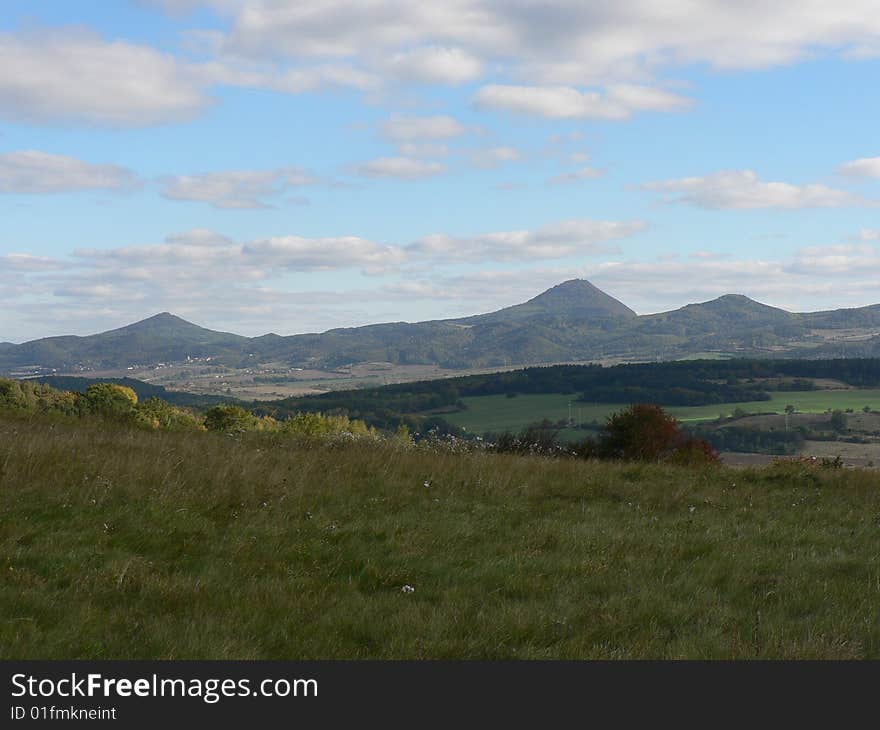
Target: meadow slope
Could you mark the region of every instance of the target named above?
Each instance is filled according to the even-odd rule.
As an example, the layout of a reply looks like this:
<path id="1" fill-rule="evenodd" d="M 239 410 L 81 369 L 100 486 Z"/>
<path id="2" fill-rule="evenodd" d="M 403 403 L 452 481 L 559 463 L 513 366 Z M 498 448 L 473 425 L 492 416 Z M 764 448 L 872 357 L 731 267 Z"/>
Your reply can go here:
<path id="1" fill-rule="evenodd" d="M 0 658 L 624 658 L 879 657 L 880 653 L 880 474 L 791 464 L 756 470 L 700 469 L 548 459 L 377 444 L 339 447 L 255 434 L 243 438 L 209 433 L 152 432 L 99 422 L 1 416 L 0 438 Z"/>

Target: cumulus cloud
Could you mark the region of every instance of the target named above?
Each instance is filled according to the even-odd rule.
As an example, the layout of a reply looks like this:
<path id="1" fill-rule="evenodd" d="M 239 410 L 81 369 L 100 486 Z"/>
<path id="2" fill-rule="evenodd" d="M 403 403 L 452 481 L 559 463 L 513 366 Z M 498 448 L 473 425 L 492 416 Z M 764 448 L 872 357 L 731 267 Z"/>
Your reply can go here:
<path id="1" fill-rule="evenodd" d="M 191 39 L 200 33 L 199 55 L 209 55 L 210 62 L 194 63 L 137 43 L 105 39 L 81 29 L 0 35 L 0 114 L 10 119 L 42 122 L 71 121 L 114 126 L 140 126 L 191 118 L 211 103 L 210 88 L 226 83 L 296 93 L 331 87 L 376 91 L 399 79 L 432 84 L 467 84 L 491 75 L 496 82 L 483 87 L 475 97 L 480 106 L 559 119 L 623 119 L 641 111 L 675 111 L 686 107 L 689 101 L 669 90 L 665 75 L 695 64 L 716 69 L 764 69 L 829 55 L 851 59 L 875 57 L 880 46 L 880 20 L 873 0 L 852 0 L 831 5 L 823 0 L 783 0 L 771 3 L 733 3 L 722 0 L 657 5 L 656 0 L 622 0 L 612 3 L 585 3 L 581 0 L 554 0 L 549 5 L 505 0 L 448 0 L 442 3 L 420 3 L 407 0 L 299 0 L 144 0 L 178 11 L 202 5 L 220 13 L 219 29 L 188 29 Z"/>
<path id="2" fill-rule="evenodd" d="M 205 92 L 205 80 L 197 69 L 168 54 L 161 53 L 152 48 L 123 41 L 107 41 L 91 32 L 80 29 L 36 31 L 20 35 L 0 33 L 0 116 L 17 121 L 44 123 L 71 121 L 105 126 L 134 127 L 191 118 L 212 102 Z"/>
<path id="3" fill-rule="evenodd" d="M 234 4 L 233 28 L 227 43 L 234 51 L 255 56 L 277 55 L 349 57 L 426 47 L 455 47 L 484 58 L 513 59 L 514 73 L 553 80 L 549 83 L 580 83 L 597 79 L 641 78 L 661 67 L 703 63 L 719 69 L 752 69 L 788 64 L 822 53 L 858 53 L 860 49 L 877 47 L 880 23 L 872 0 L 853 0 L 832 6 L 821 0 L 783 0 L 773 3 L 733 3 L 717 0 L 694 3 L 657 3 L 652 0 L 622 0 L 612 3 L 585 3 L 578 0 L 554 0 L 550 5 L 499 0 L 449 0 L 441 4 L 412 3 L 405 0 L 375 0 L 366 5 L 348 0 L 304 0 L 295 4 L 280 0 L 240 0 Z M 229 0 L 207 0 L 203 3 L 230 10 Z"/>
<path id="4" fill-rule="evenodd" d="M 594 91 L 582 91 L 569 86 L 531 86 L 492 84 L 481 88 L 473 99 L 479 108 L 540 116 L 552 119 L 592 119 L 615 120 L 626 119 L 637 111 L 677 111 L 687 107 L 691 103 L 686 98 L 658 89 L 632 85 L 615 85 L 608 87 L 605 93 Z"/>
<path id="5" fill-rule="evenodd" d="M 318 180 L 302 170 L 295 168 L 263 171 L 228 171 L 166 178 L 163 182 L 161 193 L 163 197 L 173 200 L 203 202 L 221 209 L 260 209 L 272 207 L 265 199 L 278 196 L 293 187 L 316 184 Z"/>
<path id="6" fill-rule="evenodd" d="M 423 140 L 443 140 L 453 138 L 463 134 L 467 131 L 458 121 L 451 117 L 443 115 L 422 117 L 413 117 L 394 115 L 383 123 L 381 129 L 384 136 L 392 141 L 400 143 L 413 142 Z"/>
<path id="7" fill-rule="evenodd" d="M 525 230 L 489 233 L 475 236 L 451 236 L 443 233 L 427 236 L 409 245 L 407 249 L 413 256 L 448 262 L 512 261 L 562 258 L 580 255 L 590 255 L 617 250 L 609 242 L 630 236 L 645 229 L 646 225 L 640 221 L 621 222 L 581 220 L 569 220 L 545 226 L 532 231 Z"/>
<path id="8" fill-rule="evenodd" d="M 106 127 L 139 127 L 190 120 L 214 103 L 209 90 L 222 85 L 264 89 L 296 94 L 334 87 L 368 91 L 378 89 L 384 83 L 379 75 L 358 65 L 343 62 L 315 63 L 304 66 L 240 63 L 238 59 L 222 56 L 198 63 L 142 45 L 122 40 L 108 40 L 87 29 L 66 27 L 20 34 L 0 33 L 0 116 L 17 122 L 40 123 L 74 123 Z M 209 55 L 221 52 L 222 40 L 214 31 Z"/>
<path id="9" fill-rule="evenodd" d="M 480 59 L 463 49 L 452 47 L 427 46 L 393 54 L 383 65 L 395 77 L 406 80 L 426 83 L 455 85 L 478 79 L 484 73 L 484 65 Z"/>
<path id="10" fill-rule="evenodd" d="M 240 243 L 209 229 L 194 229 L 168 236 L 163 243 L 120 247 L 108 249 L 84 248 L 74 250 L 72 266 L 78 270 L 71 275 L 76 286 L 125 281 L 132 290 L 162 286 L 162 282 L 197 287 L 236 283 L 256 283 L 270 280 L 288 272 L 306 272 L 354 269 L 370 275 L 391 271 L 406 259 L 406 252 L 398 247 L 378 243 L 356 236 L 310 238 L 299 236 L 277 236 Z"/>
<path id="11" fill-rule="evenodd" d="M 832 188 L 822 184 L 796 185 L 784 182 L 763 182 L 753 170 L 726 170 L 700 177 L 691 177 L 654 182 L 643 185 L 645 189 L 667 193 L 666 202 L 685 203 L 707 209 L 751 209 L 774 208 L 788 209 L 811 208 L 829 208 L 849 206 L 871 206 L 877 204 L 847 191 Z"/>
<path id="12" fill-rule="evenodd" d="M 384 273 L 403 262 L 406 254 L 402 249 L 378 243 L 358 237 L 344 237 L 311 239 L 295 236 L 285 236 L 263 239 L 246 244 L 242 250 L 245 262 L 256 266 L 306 271 L 338 269 L 343 265 L 347 267 L 357 267 L 367 274 Z"/>
<path id="13" fill-rule="evenodd" d="M 362 176 L 377 178 L 393 178 L 405 180 L 415 180 L 439 175 L 446 171 L 445 165 L 437 162 L 401 157 L 384 157 L 365 162 L 355 167 L 355 171 Z"/>
<path id="14" fill-rule="evenodd" d="M 839 169 L 840 173 L 848 176 L 857 177 L 880 178 L 880 157 L 874 157 L 872 158 L 862 158 L 845 163 Z"/>
<path id="15" fill-rule="evenodd" d="M 0 193 L 29 194 L 57 193 L 90 190 L 105 190 L 118 191 L 129 190 L 137 185 L 137 177 L 129 170 L 112 164 L 93 164 L 71 157 L 30 150 L 0 154 Z"/>

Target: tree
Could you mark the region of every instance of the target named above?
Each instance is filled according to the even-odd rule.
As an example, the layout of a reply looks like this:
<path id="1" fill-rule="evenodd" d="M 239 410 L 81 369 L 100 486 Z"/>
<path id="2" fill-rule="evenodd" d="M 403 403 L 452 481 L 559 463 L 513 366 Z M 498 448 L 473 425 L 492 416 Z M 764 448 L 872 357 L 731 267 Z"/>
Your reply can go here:
<path id="1" fill-rule="evenodd" d="M 847 416 L 842 410 L 834 410 L 829 420 L 829 424 L 834 431 L 840 433 L 847 430 Z"/>

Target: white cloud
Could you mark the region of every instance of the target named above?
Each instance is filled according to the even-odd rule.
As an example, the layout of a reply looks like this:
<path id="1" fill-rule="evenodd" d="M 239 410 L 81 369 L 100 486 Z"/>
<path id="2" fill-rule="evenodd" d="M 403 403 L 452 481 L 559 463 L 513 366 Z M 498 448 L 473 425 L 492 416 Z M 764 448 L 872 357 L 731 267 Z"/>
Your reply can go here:
<path id="1" fill-rule="evenodd" d="M 580 0 L 556 0 L 543 4 L 505 0 L 449 0 L 443 3 L 416 3 L 405 0 L 373 0 L 367 4 L 343 0 L 240 0 L 235 4 L 234 25 L 227 45 L 239 52 L 259 56 L 272 55 L 351 57 L 425 47 L 455 47 L 484 58 L 513 59 L 514 72 L 551 79 L 549 83 L 584 83 L 598 79 L 641 78 L 658 67 L 703 64 L 722 69 L 763 68 L 791 63 L 823 53 L 851 53 L 877 46 L 880 24 L 873 0 L 849 0 L 831 5 L 823 0 L 782 0 L 772 3 L 733 3 L 722 0 L 657 3 L 653 0 L 619 0 L 613 3 L 585 3 Z M 204 0 L 206 4 L 229 10 L 228 0 Z"/>
<path id="2" fill-rule="evenodd" d="M 138 184 L 134 173 L 119 166 L 108 164 L 91 164 L 72 157 L 30 150 L 0 154 L 0 193 L 33 194 L 71 192 L 87 190 L 108 190 L 119 191 L 131 189 Z"/>
<path id="3" fill-rule="evenodd" d="M 228 171 L 186 176 L 171 177 L 164 180 L 161 193 L 164 197 L 173 200 L 203 202 L 221 209 L 259 209 L 272 207 L 265 199 L 281 195 L 292 187 L 315 184 L 318 180 L 304 171 L 294 168 L 263 171 Z"/>
<path id="4" fill-rule="evenodd" d="M 522 153 L 515 148 L 507 146 L 499 146 L 475 151 L 470 155 L 472 163 L 478 167 L 487 168 L 496 168 L 503 164 L 518 161 L 522 159 Z"/>
<path id="5" fill-rule="evenodd" d="M 863 158 L 851 161 L 844 164 L 838 169 L 840 173 L 848 176 L 861 177 L 880 178 L 880 157 L 875 157 L 871 158 Z"/>
<path id="6" fill-rule="evenodd" d="M 272 89 L 279 91 L 298 94 L 328 87 L 350 88 L 363 91 L 378 89 L 382 83 L 380 77 L 373 73 L 349 65 L 339 64 L 327 64 L 312 67 L 291 69 L 279 74 L 265 73 L 260 76 L 243 76 L 238 83 L 244 86 L 254 86 Z"/>
<path id="7" fill-rule="evenodd" d="M 389 271 L 403 262 L 407 255 L 402 248 L 378 243 L 357 236 L 310 238 L 292 235 L 272 237 L 239 243 L 208 229 L 195 229 L 167 236 L 164 243 L 106 249 L 75 249 L 73 266 L 81 272 L 75 276 L 77 284 L 126 281 L 134 289 L 163 286 L 162 282 L 200 287 L 202 281 L 212 286 L 222 283 L 258 282 L 271 279 L 287 272 L 358 269 L 364 273 L 375 274 Z"/>
<path id="8" fill-rule="evenodd" d="M 773 208 L 791 209 L 808 208 L 828 208 L 850 206 L 869 206 L 877 204 L 847 191 L 831 188 L 822 184 L 809 184 L 800 186 L 784 182 L 763 182 L 753 170 L 725 170 L 701 177 L 691 177 L 655 182 L 644 185 L 645 189 L 668 193 L 667 202 L 685 203 L 708 209 L 750 209 Z"/>
<path id="9" fill-rule="evenodd" d="M 876 247 L 865 244 L 840 244 L 831 246 L 807 247 L 799 250 L 787 268 L 792 272 L 817 276 L 828 275 L 862 276 L 872 274 L 880 277 L 880 252 Z"/>
<path id="10" fill-rule="evenodd" d="M 18 272 L 37 272 L 58 270 L 64 268 L 64 263 L 54 258 L 24 253 L 12 253 L 0 256 L 0 274 L 13 271 Z"/>
<path id="11" fill-rule="evenodd" d="M 403 262 L 406 253 L 400 248 L 380 244 L 358 237 L 344 237 L 311 239 L 295 236 L 283 236 L 260 240 L 244 245 L 242 252 L 245 261 L 261 267 L 288 269 L 299 271 L 330 270 L 344 267 L 357 267 L 369 274 L 384 273 Z"/>
<path id="12" fill-rule="evenodd" d="M 421 3 L 408 0 L 297 0 L 150 0 L 177 12 L 203 4 L 220 12 L 220 29 L 187 29 L 200 54 L 212 57 L 212 62 L 196 64 L 136 43 L 105 39 L 81 29 L 0 35 L 0 115 L 17 120 L 48 122 L 73 121 L 112 126 L 140 126 L 191 118 L 211 103 L 210 87 L 228 84 L 297 93 L 335 86 L 375 92 L 400 79 L 432 84 L 468 83 L 490 76 L 495 82 L 478 91 L 480 106 L 562 119 L 623 119 L 641 111 L 673 111 L 685 108 L 689 101 L 670 91 L 664 75 L 692 65 L 721 69 L 764 69 L 819 57 L 871 58 L 880 46 L 880 20 L 874 0 L 849 0 L 832 4 L 822 0 L 781 0 L 771 3 L 714 1 L 658 3 L 654 0 L 585 3 L 581 0 L 553 0 L 548 4 L 503 0 L 448 0 L 442 3 Z"/>
<path id="13" fill-rule="evenodd" d="M 212 103 L 204 91 L 205 82 L 197 68 L 189 66 L 170 55 L 124 41 L 107 41 L 86 30 L 65 29 L 18 35 L 0 33 L 0 116 L 17 121 L 45 123 L 68 121 L 107 126 L 134 127 L 188 119 Z"/>
<path id="14" fill-rule="evenodd" d="M 398 143 L 411 142 L 422 140 L 443 140 L 453 138 L 463 134 L 467 131 L 458 121 L 451 117 L 443 115 L 423 117 L 411 117 L 395 115 L 383 123 L 381 128 L 384 136 Z"/>
<path id="15" fill-rule="evenodd" d="M 642 221 L 621 222 L 580 220 L 569 220 L 545 226 L 532 231 L 525 230 L 490 233 L 472 236 L 451 236 L 443 233 L 427 236 L 409 245 L 406 249 L 416 258 L 426 258 L 442 262 L 519 261 L 562 258 L 580 255 L 589 255 L 616 250 L 609 242 L 630 236 L 646 228 Z"/>
<path id="16" fill-rule="evenodd" d="M 440 163 L 402 157 L 385 157 L 366 162 L 356 166 L 355 170 L 359 174 L 367 177 L 382 178 L 393 178 L 407 180 L 415 180 L 435 176 L 445 172 L 446 167 Z"/>
<path id="17" fill-rule="evenodd" d="M 396 77 L 406 80 L 434 84 L 460 84 L 478 79 L 484 73 L 484 66 L 480 59 L 463 49 L 451 47 L 428 46 L 393 54 L 385 63 L 385 68 Z"/>
<path id="18" fill-rule="evenodd" d="M 677 111 L 687 107 L 691 103 L 683 97 L 657 89 L 630 85 L 609 86 L 605 94 L 595 91 L 582 91 L 569 86 L 526 86 L 493 84 L 480 88 L 473 100 L 479 108 L 536 115 L 552 119 L 594 119 L 615 120 L 626 119 L 637 111 Z"/>

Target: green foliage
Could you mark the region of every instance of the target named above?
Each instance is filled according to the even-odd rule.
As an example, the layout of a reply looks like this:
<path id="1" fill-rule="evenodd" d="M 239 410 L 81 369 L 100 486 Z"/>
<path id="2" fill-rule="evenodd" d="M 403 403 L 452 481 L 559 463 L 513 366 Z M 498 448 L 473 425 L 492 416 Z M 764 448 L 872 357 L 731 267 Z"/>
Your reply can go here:
<path id="1" fill-rule="evenodd" d="M 170 404 L 158 398 L 153 397 L 138 404 L 136 411 L 136 422 L 147 427 L 169 431 L 197 431 L 205 429 L 202 421 L 189 411 Z"/>
<path id="2" fill-rule="evenodd" d="M 210 409 L 206 414 L 204 424 L 207 430 L 228 433 L 254 431 L 260 429 L 260 419 L 240 406 L 228 405 L 219 405 Z"/>
<path id="3" fill-rule="evenodd" d="M 880 384 L 880 360 L 812 361 L 808 360 L 770 361 L 737 359 L 725 361 L 708 360 L 628 364 L 606 367 L 595 365 L 566 365 L 526 368 L 518 370 L 342 391 L 253 404 L 255 412 L 280 418 L 299 412 L 344 413 L 377 428 L 392 430 L 406 420 L 415 431 L 426 431 L 419 419 L 427 416 L 447 421 L 445 429 L 453 431 L 456 423 L 478 433 L 489 431 L 518 430 L 537 419 L 552 415 L 545 412 L 528 412 L 537 394 L 578 394 L 577 405 L 605 403 L 615 408 L 622 404 L 646 402 L 682 409 L 725 403 L 737 403 L 751 410 L 763 410 L 775 403 L 780 381 L 811 383 L 803 393 L 810 401 L 823 402 L 854 396 L 856 391 L 818 391 L 808 378 L 833 378 L 861 387 Z M 474 427 L 465 413 L 473 398 L 505 395 L 505 411 L 522 410 L 526 415 L 517 423 L 493 424 L 487 427 Z"/>
<path id="4" fill-rule="evenodd" d="M 78 394 L 61 392 L 32 380 L 18 381 L 0 378 L 0 410 L 4 409 L 35 413 L 46 413 L 53 412 L 68 415 L 77 415 L 84 409 L 84 399 Z"/>
<path id="5" fill-rule="evenodd" d="M 202 395 L 179 391 L 168 390 L 162 386 L 127 377 L 119 378 L 109 378 L 97 380 L 92 378 L 73 376 L 46 376 L 33 379 L 57 390 L 75 392 L 84 394 L 89 386 L 98 382 L 106 382 L 128 387 L 135 391 L 140 401 L 145 401 L 151 398 L 158 398 L 174 405 L 188 407 L 208 407 L 227 400 L 218 396 Z"/>
<path id="6" fill-rule="evenodd" d="M 328 437 L 344 435 L 358 437 L 377 437 L 376 432 L 368 427 L 363 421 L 350 419 L 344 415 L 326 415 L 319 413 L 299 413 L 280 423 L 280 429 L 282 433 L 302 437 L 311 438 Z"/>
<path id="7" fill-rule="evenodd" d="M 97 383 L 88 387 L 85 396 L 88 409 L 92 412 L 103 416 L 124 418 L 134 416 L 138 402 L 137 396 L 134 390 L 128 387 L 110 383 Z"/>
<path id="8" fill-rule="evenodd" d="M 747 427 L 727 426 L 720 428 L 695 426 L 689 429 L 694 436 L 708 441 L 716 450 L 720 451 L 786 455 L 798 453 L 804 444 L 805 436 L 802 431 L 794 429 L 788 431 L 782 430 L 773 431 Z"/>

